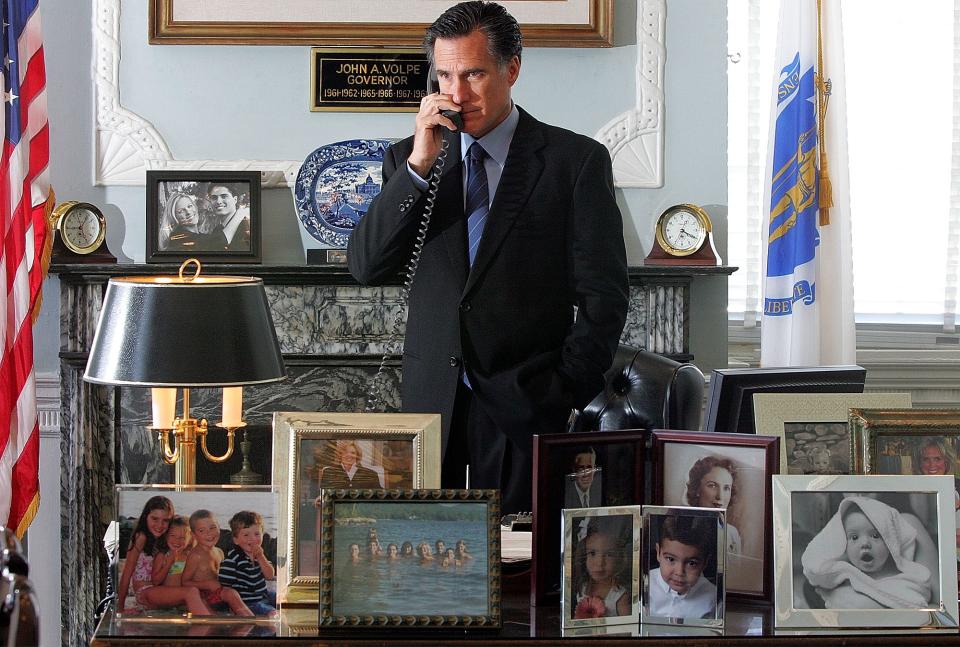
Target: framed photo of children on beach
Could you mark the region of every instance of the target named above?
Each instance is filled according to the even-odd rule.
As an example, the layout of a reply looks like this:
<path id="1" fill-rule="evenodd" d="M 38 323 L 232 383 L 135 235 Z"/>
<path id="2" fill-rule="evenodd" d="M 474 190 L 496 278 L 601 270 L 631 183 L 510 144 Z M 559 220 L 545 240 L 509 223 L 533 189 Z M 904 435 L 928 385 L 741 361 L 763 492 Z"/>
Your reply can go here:
<path id="1" fill-rule="evenodd" d="M 958 621 L 954 479 L 949 476 L 859 476 L 779 475 L 773 478 L 776 577 L 775 614 L 777 628 L 855 627 L 956 628 Z"/>
<path id="2" fill-rule="evenodd" d="M 531 600 L 534 604 L 556 600 L 561 593 L 562 575 L 561 545 L 556 539 L 561 536 L 562 509 L 641 505 L 644 501 L 644 461 L 648 432 L 644 430 L 622 430 L 598 434 L 593 432 L 534 435 L 532 565 Z"/>
<path id="3" fill-rule="evenodd" d="M 278 496 L 270 486 L 217 486 L 117 485 L 116 494 L 120 540 L 116 577 L 117 587 L 117 616 L 126 620 L 167 621 L 173 619 L 197 621 L 275 620 L 278 616 L 276 580 L 278 519 Z"/>
<path id="4" fill-rule="evenodd" d="M 732 434 L 658 430 L 653 432 L 652 450 L 654 459 L 653 503 L 657 505 L 707 507 L 726 510 L 727 566 L 726 592 L 728 596 L 757 599 L 770 599 L 772 575 L 770 516 L 771 489 L 770 476 L 779 472 L 779 438 L 737 433 Z"/>
<path id="5" fill-rule="evenodd" d="M 718 628 L 723 626 L 725 614 L 725 577 L 728 573 L 725 511 L 713 508 L 670 506 L 644 506 L 642 513 L 644 540 L 642 549 L 643 603 L 641 609 L 641 622 L 645 624 L 666 624 Z"/>
<path id="6" fill-rule="evenodd" d="M 180 263 L 188 257 L 214 263 L 259 263 L 261 259 L 261 231 L 262 225 L 260 197 L 261 177 L 258 171 L 153 171 L 147 170 L 146 233 L 146 262 L 151 263 Z"/>
<path id="7" fill-rule="evenodd" d="M 562 627 L 578 627 L 603 625 L 636 624 L 639 612 L 640 580 L 639 550 L 641 538 L 641 506 L 617 506 L 609 507 L 563 509 L 562 518 L 563 554 L 563 580 L 561 600 Z"/>
<path id="8" fill-rule="evenodd" d="M 435 414 L 299 412 L 275 412 L 273 422 L 273 482 L 280 491 L 280 532 L 278 580 L 283 602 L 318 603 L 320 518 L 319 505 L 322 488 L 365 489 L 392 489 L 437 488 L 440 484 L 440 416 Z"/>
<path id="9" fill-rule="evenodd" d="M 495 628 L 501 627 L 500 552 L 500 507 L 498 490 L 372 490 L 326 489 L 322 499 L 321 512 L 319 625 L 324 627 Z"/>
<path id="10" fill-rule="evenodd" d="M 908 408 L 912 406 L 910 393 L 758 393 L 753 396 L 755 425 L 758 434 L 780 437 L 780 472 L 784 474 L 850 474 L 855 472 L 857 462 L 854 457 L 859 443 L 849 433 L 848 418 L 850 408 L 868 407 L 873 408 Z"/>

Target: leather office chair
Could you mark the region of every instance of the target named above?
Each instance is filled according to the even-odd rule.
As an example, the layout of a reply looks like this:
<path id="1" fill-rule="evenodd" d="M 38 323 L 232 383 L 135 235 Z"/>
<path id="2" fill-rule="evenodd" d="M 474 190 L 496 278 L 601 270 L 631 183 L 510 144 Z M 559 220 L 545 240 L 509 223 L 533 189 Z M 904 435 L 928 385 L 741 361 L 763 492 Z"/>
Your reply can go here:
<path id="1" fill-rule="evenodd" d="M 701 371 L 693 364 L 681 363 L 655 353 L 620 344 L 611 368 L 605 373 L 605 389 L 584 408 L 577 429 L 583 431 L 609 431 L 621 429 L 670 429 L 699 430 L 701 425 L 702 407 L 705 380 Z"/>

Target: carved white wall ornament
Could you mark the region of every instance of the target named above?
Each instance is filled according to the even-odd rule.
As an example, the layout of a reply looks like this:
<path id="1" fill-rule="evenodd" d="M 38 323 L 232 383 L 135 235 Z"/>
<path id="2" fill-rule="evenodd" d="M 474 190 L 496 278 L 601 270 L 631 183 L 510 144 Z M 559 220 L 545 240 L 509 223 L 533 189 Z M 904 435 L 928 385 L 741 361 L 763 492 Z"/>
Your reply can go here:
<path id="1" fill-rule="evenodd" d="M 120 0 L 95 0 L 93 19 L 93 47 L 95 54 L 95 184 L 100 185 L 145 185 L 145 170 L 260 170 L 265 188 L 291 186 L 295 181 L 301 160 L 177 160 L 159 132 L 151 123 L 121 105 L 119 83 L 120 47 Z M 665 0 L 642 0 L 638 8 L 638 45 L 636 106 L 608 123 L 595 137 L 609 149 L 613 159 L 615 182 L 620 187 L 662 187 L 662 153 L 664 34 Z"/>
<path id="2" fill-rule="evenodd" d="M 666 50 L 664 45 L 666 0 L 641 0 L 638 6 L 636 85 L 636 104 L 633 109 L 617 116 L 600 129 L 595 138 L 607 147 L 613 160 L 615 186 L 625 188 L 655 188 L 663 186 L 663 129 L 664 99 L 663 78 Z"/>

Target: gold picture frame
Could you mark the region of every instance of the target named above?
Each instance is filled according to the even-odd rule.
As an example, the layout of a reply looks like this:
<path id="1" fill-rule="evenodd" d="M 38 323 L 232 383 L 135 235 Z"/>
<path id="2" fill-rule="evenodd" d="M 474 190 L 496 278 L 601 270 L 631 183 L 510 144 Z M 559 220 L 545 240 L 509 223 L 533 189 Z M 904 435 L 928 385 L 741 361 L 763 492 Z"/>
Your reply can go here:
<path id="1" fill-rule="evenodd" d="M 290 8 L 284 3 L 263 3 L 238 9 L 231 0 L 149 0 L 149 43 L 154 44 L 188 44 L 356 46 L 420 46 L 426 28 L 439 14 L 442 8 L 430 0 L 393 0 L 369 4 L 370 8 L 354 3 L 325 3 L 319 7 L 311 3 L 301 3 L 303 8 Z M 525 45 L 545 47 L 609 47 L 613 45 L 613 0 L 500 0 L 521 24 Z"/>
<path id="2" fill-rule="evenodd" d="M 960 409 L 954 408 L 941 409 L 875 408 L 854 408 L 849 411 L 849 424 L 851 436 L 856 438 L 859 446 L 857 472 L 867 474 L 887 474 L 892 473 L 881 464 L 881 459 L 887 456 L 894 457 L 907 456 L 897 451 L 894 439 L 902 437 L 905 444 L 916 444 L 921 439 L 930 437 L 941 438 L 951 438 L 960 444 Z M 955 461 L 954 470 L 960 469 L 960 465 Z M 912 447 L 904 447 L 903 451 L 910 451 Z"/>
<path id="3" fill-rule="evenodd" d="M 285 604 L 317 605 L 319 601 L 319 554 L 315 550 L 319 536 L 319 495 L 322 487 L 388 488 L 438 488 L 440 484 L 440 463 L 441 427 L 439 414 L 290 412 L 275 412 L 273 420 L 273 484 L 280 493 L 277 562 L 277 589 L 279 601 Z M 340 457 L 352 453 L 353 473 L 351 477 L 345 476 Z"/>
<path id="4" fill-rule="evenodd" d="M 810 444 L 816 446 L 831 444 L 830 450 L 844 452 L 850 474 L 856 469 L 855 448 L 860 446 L 849 433 L 848 416 L 850 408 L 866 407 L 877 408 L 912 408 L 910 393 L 770 393 L 754 395 L 754 413 L 756 433 L 780 437 L 780 474 L 803 474 L 812 471 L 813 465 L 804 465 L 801 461 L 807 458 L 805 448 L 801 446 L 799 455 L 795 455 L 798 444 Z M 821 429 L 791 430 L 793 424 L 829 425 L 833 428 L 824 430 L 833 436 L 839 433 L 847 436 L 846 441 L 831 438 L 824 443 L 819 443 L 817 438 L 799 439 L 794 436 L 801 434 L 817 435 Z M 797 443 L 808 439 L 811 443 Z"/>

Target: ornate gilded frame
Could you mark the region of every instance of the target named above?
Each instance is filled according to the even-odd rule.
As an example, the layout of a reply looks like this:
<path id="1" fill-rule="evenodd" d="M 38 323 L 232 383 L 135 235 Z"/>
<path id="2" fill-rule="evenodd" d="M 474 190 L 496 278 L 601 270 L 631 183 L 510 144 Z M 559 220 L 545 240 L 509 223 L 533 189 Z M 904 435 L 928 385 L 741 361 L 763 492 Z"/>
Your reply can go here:
<path id="1" fill-rule="evenodd" d="M 908 437 L 960 437 L 960 409 L 852 408 L 849 412 L 848 424 L 857 462 L 855 468 L 856 473 L 871 474 L 876 473 L 878 468 L 877 442 L 878 438 L 903 436 Z"/>
<path id="2" fill-rule="evenodd" d="M 500 629 L 502 622 L 500 547 L 500 498 L 498 490 L 456 490 L 452 489 L 418 490 L 361 490 L 325 489 L 321 506 L 321 524 L 322 532 L 320 544 L 321 569 L 319 587 L 320 597 L 318 625 L 325 627 L 359 627 L 488 629 Z M 355 511 L 365 503 L 406 505 L 417 505 L 419 513 L 417 519 L 426 523 L 433 521 L 426 510 L 429 506 L 449 508 L 449 504 L 482 505 L 486 507 L 487 555 L 486 565 L 487 613 L 474 615 L 458 614 L 453 610 L 446 614 L 410 615 L 373 610 L 364 614 L 339 615 L 334 613 L 335 567 L 336 557 L 334 553 L 338 503 L 352 503 Z"/>
<path id="3" fill-rule="evenodd" d="M 440 414 L 285 412 L 275 412 L 273 420 L 273 483 L 280 493 L 279 510 L 280 518 L 277 557 L 277 582 L 278 600 L 286 604 L 316 606 L 319 600 L 318 593 L 319 576 L 299 574 L 302 561 L 299 553 L 298 530 L 300 523 L 301 500 L 306 495 L 301 490 L 300 470 L 301 466 L 300 445 L 305 440 L 406 440 L 413 444 L 413 487 L 418 488 L 438 488 L 440 484 Z"/>

